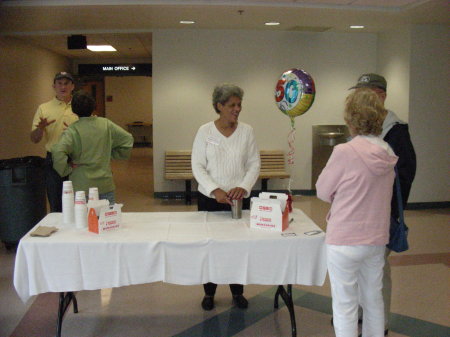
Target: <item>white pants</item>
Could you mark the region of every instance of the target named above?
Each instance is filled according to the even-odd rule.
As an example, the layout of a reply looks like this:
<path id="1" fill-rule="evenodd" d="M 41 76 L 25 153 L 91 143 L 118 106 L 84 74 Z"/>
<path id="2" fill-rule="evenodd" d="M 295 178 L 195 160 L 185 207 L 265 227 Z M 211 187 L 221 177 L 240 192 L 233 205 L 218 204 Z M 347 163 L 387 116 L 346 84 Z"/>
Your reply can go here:
<path id="1" fill-rule="evenodd" d="M 388 259 L 391 252 L 391 250 L 386 247 L 385 252 L 385 262 L 383 270 L 383 277 L 382 284 L 383 282 L 382 293 L 383 298 L 384 306 L 385 330 L 389 329 L 390 309 L 391 304 L 392 286 L 391 271 L 390 264 Z M 358 318 L 362 320 L 363 316 L 362 310 L 361 306 L 359 309 Z"/>
<path id="2" fill-rule="evenodd" d="M 358 337 L 358 304 L 363 308 L 364 315 L 362 331 L 362 337 L 384 337 L 384 308 L 382 294 L 382 286 L 385 246 L 370 246 L 366 245 L 356 246 L 327 245 L 327 262 L 332 294 L 333 321 L 336 337 Z"/>

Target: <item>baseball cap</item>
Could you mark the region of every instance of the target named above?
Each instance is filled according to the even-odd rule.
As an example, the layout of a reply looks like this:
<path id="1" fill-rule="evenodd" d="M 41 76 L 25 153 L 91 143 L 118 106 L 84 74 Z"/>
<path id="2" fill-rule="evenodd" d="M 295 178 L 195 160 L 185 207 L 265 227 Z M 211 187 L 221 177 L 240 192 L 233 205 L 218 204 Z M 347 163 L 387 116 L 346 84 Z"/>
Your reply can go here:
<path id="1" fill-rule="evenodd" d="M 54 83 L 57 80 L 62 79 L 64 78 L 69 80 L 73 82 L 74 84 L 74 79 L 72 75 L 70 73 L 66 72 L 60 72 L 56 74 L 54 78 Z"/>
<path id="2" fill-rule="evenodd" d="M 387 83 L 384 77 L 380 75 L 372 73 L 367 73 L 369 74 L 364 74 L 360 76 L 358 80 L 356 85 L 348 89 L 352 89 L 365 87 L 374 88 L 379 88 L 385 91 L 386 91 L 387 87 Z"/>

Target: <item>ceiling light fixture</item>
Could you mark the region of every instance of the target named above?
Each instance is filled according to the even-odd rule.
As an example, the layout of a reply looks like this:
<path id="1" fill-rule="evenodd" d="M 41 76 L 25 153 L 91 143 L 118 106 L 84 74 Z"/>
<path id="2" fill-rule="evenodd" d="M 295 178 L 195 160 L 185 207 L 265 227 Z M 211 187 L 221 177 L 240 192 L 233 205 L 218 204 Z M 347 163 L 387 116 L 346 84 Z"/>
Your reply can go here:
<path id="1" fill-rule="evenodd" d="M 275 26 L 280 25 L 280 22 L 266 22 L 265 25 L 270 26 Z"/>
<path id="2" fill-rule="evenodd" d="M 366 28 L 362 25 L 351 25 L 350 28 L 353 29 L 361 29 Z"/>
<path id="3" fill-rule="evenodd" d="M 195 24 L 195 21 L 189 20 L 182 20 L 178 22 L 181 24 Z"/>
<path id="4" fill-rule="evenodd" d="M 87 48 L 88 49 L 94 52 L 112 52 L 117 51 L 113 46 L 109 45 L 88 45 Z"/>

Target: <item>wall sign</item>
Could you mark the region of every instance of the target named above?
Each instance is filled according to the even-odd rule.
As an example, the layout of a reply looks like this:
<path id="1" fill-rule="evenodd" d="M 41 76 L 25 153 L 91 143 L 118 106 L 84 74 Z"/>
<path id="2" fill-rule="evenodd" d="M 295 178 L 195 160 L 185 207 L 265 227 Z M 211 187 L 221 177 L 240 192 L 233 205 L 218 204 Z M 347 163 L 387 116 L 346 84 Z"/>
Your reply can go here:
<path id="1" fill-rule="evenodd" d="M 140 63 L 136 64 L 78 64 L 78 74 L 81 75 L 99 75 L 99 74 L 107 76 L 152 76 L 152 64 L 148 63 Z"/>

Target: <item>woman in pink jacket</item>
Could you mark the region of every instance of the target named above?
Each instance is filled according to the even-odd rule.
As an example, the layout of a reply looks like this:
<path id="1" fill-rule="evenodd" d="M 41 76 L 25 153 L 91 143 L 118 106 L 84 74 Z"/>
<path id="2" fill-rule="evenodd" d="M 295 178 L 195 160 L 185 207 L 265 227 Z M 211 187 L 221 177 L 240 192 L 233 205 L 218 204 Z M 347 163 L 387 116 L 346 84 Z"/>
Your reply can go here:
<path id="1" fill-rule="evenodd" d="M 390 203 L 395 175 L 394 167 L 398 159 L 388 144 L 379 137 L 386 111 L 376 94 L 368 88 L 356 89 L 347 97 L 344 117 L 353 138 L 348 143 L 337 145 L 316 184 L 317 197 L 332 204 L 327 217 L 327 229 L 326 238 L 329 276 L 331 284 L 334 328 L 337 337 L 358 337 L 358 305 L 362 306 L 364 314 L 362 332 L 362 337 L 382 337 L 384 333 L 384 320 L 382 291 L 382 281 L 385 246 L 388 242 L 389 231 Z"/>

